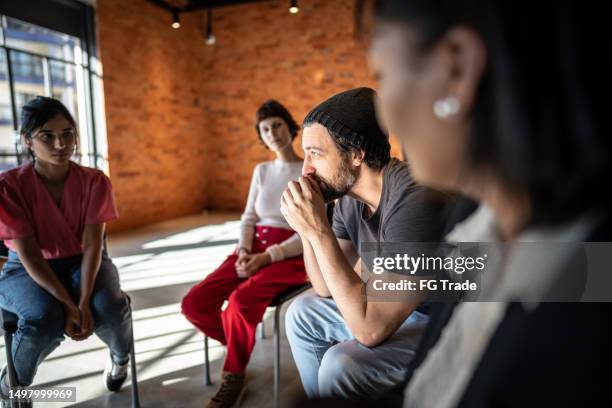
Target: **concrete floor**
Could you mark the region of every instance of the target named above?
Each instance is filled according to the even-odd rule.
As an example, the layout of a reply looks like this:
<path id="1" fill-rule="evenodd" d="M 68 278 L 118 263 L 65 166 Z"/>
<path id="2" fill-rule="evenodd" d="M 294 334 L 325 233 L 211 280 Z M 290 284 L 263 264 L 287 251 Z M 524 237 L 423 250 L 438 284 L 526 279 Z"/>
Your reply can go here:
<path id="1" fill-rule="evenodd" d="M 235 247 L 239 231 L 239 214 L 203 214 L 169 221 L 109 237 L 109 251 L 119 270 L 123 289 L 132 297 L 136 356 L 138 371 L 141 403 L 143 407 L 201 407 L 216 391 L 224 355 L 223 347 L 215 341 L 210 341 L 210 357 L 213 386 L 203 386 L 203 336 L 180 315 L 179 302 L 190 287 L 216 268 Z M 103 384 L 102 374 L 108 355 L 106 347 L 95 335 L 83 342 L 77 342 L 67 339 L 40 365 L 34 386 L 76 386 L 77 404 L 41 403 L 34 405 L 51 408 L 67 406 L 86 407 L 130 407 L 130 378 L 118 394 L 107 392 Z M 247 373 L 249 380 L 249 392 L 241 407 L 272 407 L 272 370 L 273 354 L 271 309 L 266 318 L 267 337 L 257 342 Z M 284 334 L 281 344 L 281 406 L 291 406 L 292 401 L 303 396 L 302 386 Z M 5 363 L 4 343 L 0 338 L 0 365 Z"/>

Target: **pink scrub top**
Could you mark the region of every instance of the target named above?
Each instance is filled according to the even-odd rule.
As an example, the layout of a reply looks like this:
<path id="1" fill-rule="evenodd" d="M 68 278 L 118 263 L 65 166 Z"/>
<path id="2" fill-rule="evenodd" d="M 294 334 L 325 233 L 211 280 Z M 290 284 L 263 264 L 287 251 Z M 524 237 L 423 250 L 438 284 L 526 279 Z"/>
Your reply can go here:
<path id="1" fill-rule="evenodd" d="M 45 259 L 56 259 L 82 254 L 82 240 L 85 224 L 100 224 L 118 218 L 110 181 L 101 170 L 85 167 L 70 161 L 69 169 L 59 207 L 35 171 L 32 162 L 0 174 L 0 238 L 10 250 L 15 250 L 11 240 L 35 235 Z"/>

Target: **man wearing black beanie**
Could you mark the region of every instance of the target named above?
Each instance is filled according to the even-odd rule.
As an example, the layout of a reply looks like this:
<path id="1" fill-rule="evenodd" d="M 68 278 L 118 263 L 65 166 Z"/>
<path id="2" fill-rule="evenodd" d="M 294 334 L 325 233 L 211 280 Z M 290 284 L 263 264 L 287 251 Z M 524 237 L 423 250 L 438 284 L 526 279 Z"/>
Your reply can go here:
<path id="1" fill-rule="evenodd" d="M 368 398 L 388 390 L 403 380 L 428 319 L 426 308 L 416 296 L 375 301 L 370 296 L 370 280 L 361 278 L 368 271 L 360 271 L 360 258 L 365 261 L 368 243 L 395 243 L 440 241 L 448 207 L 444 196 L 415 184 L 406 164 L 390 157 L 390 147 L 387 134 L 378 125 L 374 106 L 375 92 L 368 88 L 358 88 L 335 95 L 314 108 L 304 119 L 302 141 L 305 154 L 302 177 L 297 181 L 290 182 L 281 199 L 281 210 L 290 225 L 300 236 L 303 244 L 306 269 L 316 294 L 303 296 L 293 302 L 286 314 L 286 330 L 292 351 L 308 398 L 325 397 Z M 325 204 L 337 198 L 331 226 L 327 220 Z"/>

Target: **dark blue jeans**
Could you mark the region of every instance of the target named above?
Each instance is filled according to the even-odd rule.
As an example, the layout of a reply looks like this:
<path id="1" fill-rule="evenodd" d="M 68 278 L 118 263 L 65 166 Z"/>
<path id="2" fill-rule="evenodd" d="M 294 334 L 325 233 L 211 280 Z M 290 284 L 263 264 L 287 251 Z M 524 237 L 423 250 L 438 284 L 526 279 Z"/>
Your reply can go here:
<path id="1" fill-rule="evenodd" d="M 29 276 L 16 253 L 10 250 L 8 260 L 0 273 L 0 308 L 18 315 L 18 329 L 13 339 L 12 348 L 18 382 L 21 386 L 28 386 L 32 383 L 39 364 L 63 341 L 65 321 L 63 305 L 55 298 L 42 288 Z M 91 299 L 91 308 L 95 323 L 95 333 L 110 349 L 113 355 L 122 359 L 128 356 L 131 338 L 131 313 L 126 295 L 121 291 L 118 272 L 108 255 L 103 251 L 100 269 L 97 275 Z M 77 304 L 80 294 L 81 270 L 81 255 L 67 258 L 49 260 L 48 263 Z"/>

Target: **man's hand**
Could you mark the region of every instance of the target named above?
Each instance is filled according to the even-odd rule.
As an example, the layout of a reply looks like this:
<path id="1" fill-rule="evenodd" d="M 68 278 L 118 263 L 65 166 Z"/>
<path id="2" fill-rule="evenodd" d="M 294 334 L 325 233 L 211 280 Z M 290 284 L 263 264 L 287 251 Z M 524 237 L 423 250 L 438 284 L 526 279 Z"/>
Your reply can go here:
<path id="1" fill-rule="evenodd" d="M 302 237 L 307 239 L 314 234 L 318 234 L 323 232 L 330 228 L 326 212 L 326 208 L 322 193 L 317 182 L 308 176 L 302 176 L 297 181 L 290 181 L 281 198 L 281 211 L 290 226 Z"/>
<path id="2" fill-rule="evenodd" d="M 271 262 L 271 257 L 267 252 L 257 253 L 259 254 L 246 255 L 243 262 L 239 264 L 237 262 L 236 270 L 239 277 L 245 278 L 253 276 L 256 273 L 262 268 L 270 264 Z"/>

